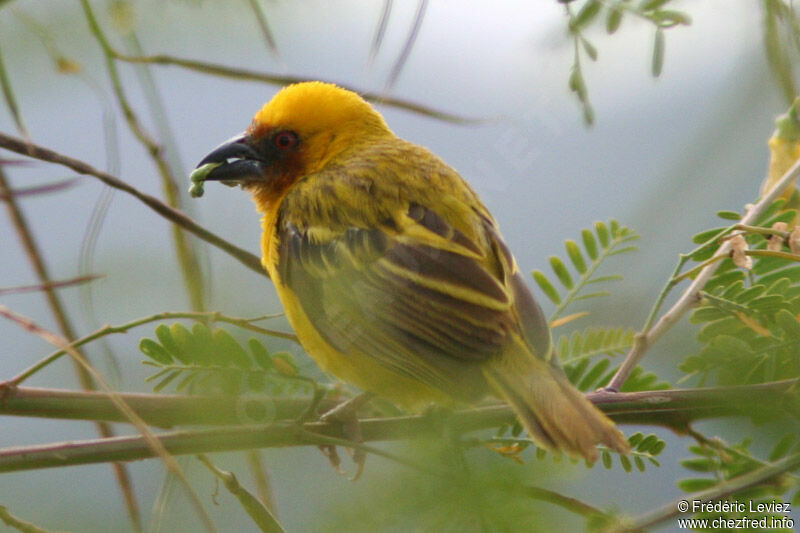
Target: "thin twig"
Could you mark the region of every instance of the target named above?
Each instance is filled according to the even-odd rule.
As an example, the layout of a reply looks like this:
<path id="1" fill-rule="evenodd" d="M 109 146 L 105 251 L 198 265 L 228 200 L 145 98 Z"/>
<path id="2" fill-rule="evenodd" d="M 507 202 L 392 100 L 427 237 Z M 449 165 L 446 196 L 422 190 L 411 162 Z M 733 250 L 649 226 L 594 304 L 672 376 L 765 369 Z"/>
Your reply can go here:
<path id="1" fill-rule="evenodd" d="M 257 498 L 239 483 L 238 479 L 233 473 L 217 468 L 206 455 L 202 454 L 197 456 L 198 460 L 204 464 L 217 478 L 221 480 L 230 493 L 237 498 L 242 506 L 263 533 L 285 533 L 284 529 L 266 506 Z"/>
<path id="2" fill-rule="evenodd" d="M 135 327 L 156 321 L 175 319 L 189 319 L 206 322 L 222 322 L 231 324 L 243 329 L 263 334 L 298 342 L 296 335 L 256 326 L 251 323 L 262 318 L 249 319 L 227 316 L 217 312 L 163 312 L 116 326 L 107 325 L 94 332 L 72 342 L 72 347 L 80 347 L 90 342 L 111 334 L 124 333 Z M 42 359 L 5 383 L 17 386 L 34 374 L 50 364 L 65 354 L 65 350 L 59 350 Z"/>
<path id="3" fill-rule="evenodd" d="M 261 82 L 280 86 L 312 80 L 317 78 L 266 73 L 219 64 L 174 57 L 167 55 L 131 56 L 115 52 L 115 56 L 118 60 L 134 63 L 147 63 L 178 66 L 197 72 L 240 80 Z M 342 87 L 358 93 L 367 100 L 383 105 L 394 107 L 439 120 L 456 124 L 468 125 L 485 123 L 489 119 L 464 117 L 432 108 L 421 104 L 368 91 L 362 91 L 345 83 L 340 83 L 333 80 L 319 80 L 332 82 Z"/>
<path id="4" fill-rule="evenodd" d="M 212 533 L 217 532 L 199 497 L 192 487 L 175 458 L 166 450 L 161 442 L 147 425 L 106 382 L 98 372 L 91 366 L 83 355 L 79 352 L 65 339 L 39 326 L 30 319 L 15 312 L 0 303 L 0 315 L 12 321 L 18 325 L 57 347 L 66 351 L 92 378 L 108 395 L 109 399 L 124 417 L 129 422 L 135 426 L 141 435 L 142 441 L 150 452 L 159 457 L 164 463 L 169 471 L 183 483 L 190 500 L 201 518 L 207 530 Z M 100 440 L 113 440 L 117 437 L 109 437 Z"/>
<path id="5" fill-rule="evenodd" d="M 44 529 L 29 522 L 21 519 L 11 514 L 5 506 L 0 505 L 0 522 L 23 533 L 64 533 L 59 531 Z"/>
<path id="6" fill-rule="evenodd" d="M 716 271 L 719 266 L 720 262 L 712 262 L 703 269 L 670 309 L 662 315 L 652 328 L 645 329 L 638 334 L 634 345 L 607 387 L 608 390 L 620 390 L 628 377 L 652 344 L 674 325 L 687 312 L 692 309 L 698 301 L 700 292 Z M 747 211 L 740 224 L 747 225 L 753 225 L 764 212 L 800 174 L 800 160 L 798 160 L 781 178 L 772 189 Z M 713 257 L 723 257 L 729 255 L 731 248 L 730 241 L 726 241 L 719 248 Z"/>
<path id="7" fill-rule="evenodd" d="M 533 486 L 524 486 L 521 490 L 522 493 L 535 499 L 553 504 L 563 508 L 569 511 L 587 518 L 594 516 L 602 516 L 606 514 L 601 510 L 577 499 L 572 497 L 566 496 L 555 491 Z"/>
<path id="8" fill-rule="evenodd" d="M 8 287 L 0 287 L 0 296 L 10 294 L 16 294 L 30 292 L 39 292 L 53 289 L 69 287 L 86 283 L 105 277 L 104 275 L 86 275 L 64 280 L 52 281 L 31 285 Z"/>
<path id="9" fill-rule="evenodd" d="M 683 514 L 680 510 L 682 502 L 704 501 L 717 501 L 735 493 L 766 482 L 789 471 L 800 468 L 800 452 L 755 470 L 720 483 L 709 489 L 688 495 L 672 501 L 658 508 L 632 519 L 623 522 L 605 530 L 608 533 L 640 532 Z"/>
<path id="10" fill-rule="evenodd" d="M 4 201 L 12 196 L 18 198 L 26 196 L 34 196 L 42 194 L 62 191 L 76 185 L 83 177 L 76 177 L 36 186 L 23 188 L 16 188 L 8 192 L 0 192 L 0 201 Z M 0 161 L 0 165 L 7 165 L 11 162 Z"/>
<path id="11" fill-rule="evenodd" d="M 5 202 L 13 225 L 44 293 L 50 311 L 63 338 L 69 343 L 76 337 L 75 330 L 58 293 L 55 289 L 41 250 L 32 233 L 22 210 L 18 204 L 7 181 L 4 170 L 0 165 L 0 193 L 6 194 Z M 111 466 L 122 492 L 128 514 L 135 531 L 141 531 L 141 519 L 132 481 L 125 466 L 117 463 Z M 82 389 L 88 391 L 95 390 L 96 386 L 89 371 L 75 359 L 72 365 Z M 96 422 L 96 428 L 101 437 L 110 437 L 114 435 L 113 429 L 106 422 Z M 84 360 L 89 361 L 85 354 L 77 352 Z"/>
<path id="12" fill-rule="evenodd" d="M 371 45 L 367 64 L 368 68 L 372 66 L 381 47 L 386 31 L 390 17 L 393 3 L 393 0 L 384 0 L 384 3 L 379 22 L 374 35 L 372 44 Z"/>
<path id="13" fill-rule="evenodd" d="M 262 504 L 271 512 L 275 512 L 275 504 L 271 487 L 270 481 L 263 458 L 259 450 L 248 450 L 245 454 L 249 470 L 256 485 L 258 497 Z"/>
<path id="14" fill-rule="evenodd" d="M 161 178 L 162 190 L 168 205 L 177 210 L 181 207 L 178 183 L 164 155 L 162 146 L 146 132 L 126 96 L 116 65 L 115 54 L 101 28 L 88 0 L 80 0 L 91 32 L 95 37 L 103 50 L 106 60 L 106 65 L 113 90 L 130 130 L 143 146 L 154 162 Z M 205 310 L 205 290 L 202 278 L 199 274 L 201 271 L 195 247 L 178 225 L 171 226 L 173 240 L 182 276 L 190 298 L 192 309 L 199 311 Z"/>
<path id="15" fill-rule="evenodd" d="M 2 53 L 0 49 L 0 89 L 4 97 L 6 104 L 11 115 L 18 130 L 22 136 L 28 139 L 29 135 L 25 125 L 9 79 L 7 71 L 5 69 Z"/>
<path id="16" fill-rule="evenodd" d="M 255 272 L 268 277 L 257 256 L 232 244 L 201 226 L 182 212 L 167 205 L 158 199 L 142 192 L 116 177 L 97 169 L 82 161 L 74 159 L 43 147 L 0 132 L 0 147 L 32 158 L 60 165 L 67 167 L 80 174 L 93 176 L 109 186 L 127 193 L 133 196 L 165 218 L 191 232 L 200 238 L 224 251 Z"/>
<path id="17" fill-rule="evenodd" d="M 265 13 L 261 6 L 259 0 L 248 0 L 251 8 L 267 47 L 270 53 L 276 61 L 281 62 L 280 54 Z"/>
<path id="18" fill-rule="evenodd" d="M 388 92 L 395 84 L 410 55 L 424 19 L 428 1 L 426 0 L 419 0 L 416 12 L 410 29 L 407 37 L 400 54 L 392 67 L 384 87 L 384 92 Z"/>

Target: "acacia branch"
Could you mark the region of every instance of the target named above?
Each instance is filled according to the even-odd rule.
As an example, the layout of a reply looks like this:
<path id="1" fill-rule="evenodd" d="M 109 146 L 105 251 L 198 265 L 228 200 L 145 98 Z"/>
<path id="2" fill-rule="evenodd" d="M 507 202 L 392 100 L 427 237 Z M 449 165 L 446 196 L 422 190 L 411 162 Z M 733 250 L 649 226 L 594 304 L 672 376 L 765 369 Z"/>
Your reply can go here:
<path id="1" fill-rule="evenodd" d="M 182 212 L 169 206 L 153 196 L 144 193 L 118 178 L 106 172 L 99 170 L 84 162 L 24 140 L 0 132 L 0 147 L 19 154 L 50 163 L 61 165 L 67 167 L 80 174 L 92 176 L 113 188 L 120 190 L 133 196 L 165 218 L 232 256 L 250 269 L 262 275 L 267 276 L 266 272 L 263 268 L 258 257 L 230 243 L 221 237 L 206 229 Z"/>
<path id="2" fill-rule="evenodd" d="M 327 444 L 332 439 L 346 439 L 341 424 L 322 422 L 299 424 L 295 421 L 307 408 L 309 400 L 265 397 L 195 396 L 136 394 L 118 394 L 137 415 L 150 424 L 164 427 L 185 424 L 227 425 L 219 428 L 161 433 L 156 436 L 169 453 L 176 455 L 259 448 Z M 758 407 L 759 413 L 771 409 L 778 413 L 787 397 L 800 386 L 799 378 L 790 380 L 747 386 L 620 393 L 593 393 L 586 396 L 618 423 L 658 425 L 681 431 L 685 430 L 690 422 L 706 418 L 747 414 L 747 406 Z M 154 457 L 153 448 L 139 435 L 0 449 L 0 472 L 115 461 L 124 461 Z M 126 421 L 114 407 L 106 394 L 8 387 L 0 397 L 0 414 L 74 419 Z M 362 419 L 359 423 L 364 442 L 408 439 L 436 431 L 438 422 L 425 415 Z M 515 421 L 514 412 L 505 404 L 455 411 L 446 421 L 447 427 L 463 432 L 495 427 Z M 275 422 L 265 424 L 256 417 L 262 412 Z"/>
<path id="3" fill-rule="evenodd" d="M 643 331 L 637 334 L 635 342 L 619 369 L 607 386 L 607 390 L 620 390 L 630 374 L 653 343 L 674 325 L 687 312 L 699 301 L 700 293 L 716 271 L 720 265 L 719 261 L 713 260 L 703 269 L 670 309 L 662 315 L 654 325 L 650 328 L 649 319 Z M 754 205 L 749 208 L 739 224 L 753 225 L 765 211 L 800 174 L 800 160 L 798 160 L 781 178 L 770 191 L 766 194 Z M 726 241 L 719 248 L 711 259 L 727 256 L 731 250 L 731 241 Z M 674 279 L 669 281 L 666 289 L 672 288 Z M 663 301 L 663 295 L 658 299 L 659 303 Z"/>
<path id="4" fill-rule="evenodd" d="M 617 422 L 625 424 L 651 424 L 683 432 L 692 421 L 711 418 L 746 415 L 756 408 L 762 416 L 771 409 L 777 410 L 800 386 L 800 378 L 761 384 L 712 388 L 679 389 L 622 393 L 593 392 L 586 397 Z M 170 427 L 184 425 L 231 425 L 269 422 L 275 420 L 292 420 L 300 417 L 309 406 L 311 398 L 291 398 L 260 395 L 199 395 L 127 393 L 115 393 L 148 424 L 158 427 Z M 60 419 L 103 420 L 114 422 L 128 422 L 115 407 L 108 393 L 7 386 L 0 389 L 0 415 L 24 416 Z M 513 410 L 506 405 L 490 405 L 455 412 L 469 425 L 468 429 L 479 429 L 514 420 Z M 395 417 L 381 420 L 403 422 L 421 417 Z M 334 405 L 333 401 L 325 399 L 319 408 L 326 410 Z"/>
<path id="5" fill-rule="evenodd" d="M 709 489 L 691 494 L 672 501 L 656 509 L 641 515 L 631 520 L 622 522 L 604 530 L 608 533 L 625 533 L 640 532 L 683 514 L 680 510 L 679 504 L 685 501 L 717 501 L 741 491 L 768 481 L 787 472 L 800 468 L 800 453 L 797 453 L 758 469 L 720 483 Z"/>
<path id="6" fill-rule="evenodd" d="M 31 266 L 38 280 L 51 314 L 56 323 L 62 337 L 68 342 L 72 342 L 76 337 L 75 329 L 52 279 L 40 245 L 35 238 L 25 215 L 10 187 L 2 165 L 0 165 L 0 192 L 6 196 L 3 201 L 7 206 L 10 218 Z M 129 473 L 122 464 L 113 464 L 112 468 L 121 490 L 134 531 L 141 532 L 141 522 L 138 503 Z M 98 388 L 89 370 L 77 361 L 73 360 L 73 369 L 82 388 L 88 392 Z M 114 429 L 104 422 L 96 420 L 95 425 L 101 437 L 114 437 Z M 80 356 L 88 362 L 86 353 L 76 352 Z"/>

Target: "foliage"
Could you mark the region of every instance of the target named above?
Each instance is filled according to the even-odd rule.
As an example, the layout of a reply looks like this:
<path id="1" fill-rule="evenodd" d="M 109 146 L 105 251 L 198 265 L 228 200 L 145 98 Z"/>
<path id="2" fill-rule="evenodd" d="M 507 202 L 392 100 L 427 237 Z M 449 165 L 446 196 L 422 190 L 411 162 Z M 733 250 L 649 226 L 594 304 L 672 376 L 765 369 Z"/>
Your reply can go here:
<path id="1" fill-rule="evenodd" d="M 728 446 L 718 440 L 706 444 L 689 446 L 692 457 L 680 461 L 685 469 L 698 474 L 705 474 L 705 477 L 690 477 L 678 481 L 678 487 L 685 492 L 692 493 L 713 488 L 762 467 L 764 463 L 756 458 L 749 449 L 751 444 L 750 440 L 745 440 L 733 446 Z M 741 507 L 718 511 L 714 510 L 695 513 L 694 518 L 711 520 L 718 518 L 734 520 L 745 518 L 758 521 L 766 519 L 768 524 L 784 524 L 784 527 L 768 528 L 772 531 L 795 531 L 791 526 L 787 526 L 781 520 L 788 515 L 784 512 L 775 512 L 774 502 L 785 503 L 791 502 L 794 507 L 800 502 L 800 478 L 794 474 L 788 473 L 774 479 L 767 483 L 748 488 L 727 496 L 725 501 L 741 503 Z M 800 453 L 800 446 L 796 445 L 797 436 L 794 432 L 779 440 L 769 455 L 769 461 L 775 461 L 793 453 Z M 701 528 L 700 530 L 711 530 L 711 528 Z"/>
<path id="2" fill-rule="evenodd" d="M 165 316 L 135 320 L 120 328 L 106 327 L 75 341 L 69 326 L 62 327 L 63 337 L 72 343 L 68 351 L 31 320 L 17 319 L 20 325 L 57 345 L 60 349 L 8 382 L 0 383 L 0 410 L 13 403 L 20 384 L 66 352 L 81 362 L 81 346 L 156 320 L 201 319 L 190 328 L 180 323 L 160 325 L 138 345 L 151 368 L 155 393 L 169 390 L 191 394 L 219 394 L 211 400 L 227 401 L 250 392 L 283 397 L 314 408 L 328 385 L 302 375 L 290 354 L 274 351 L 255 337 L 244 343 L 214 323 L 249 324 L 246 320 L 225 320 L 206 312 L 209 296 L 199 240 L 188 239 L 187 229 L 262 273 L 258 259 L 205 230 L 181 214 L 179 149 L 153 76 L 155 65 L 169 65 L 201 73 L 282 85 L 296 80 L 291 76 L 255 72 L 167 55 L 145 56 L 136 34 L 135 3 L 116 1 L 109 4 L 116 34 L 104 29 L 107 19 L 95 15 L 94 2 L 80 1 L 87 27 L 104 58 L 109 89 L 82 71 L 84 64 L 65 58 L 46 28 L 20 10 L 13 13 L 40 38 L 61 73 L 84 76 L 102 100 L 110 160 L 117 158 L 115 112 L 151 160 L 161 179 L 164 202 L 113 176 L 115 161 L 105 174 L 84 163 L 38 146 L 25 125 L 5 58 L 0 56 L 0 87 L 5 106 L 21 136 L 19 155 L 65 166 L 132 194 L 172 223 L 173 244 L 190 302 L 196 316 Z M 622 390 L 646 398 L 636 414 L 647 415 L 650 401 L 659 401 L 672 386 L 630 356 L 650 348 L 645 339 L 662 312 L 661 307 L 679 283 L 700 279 L 707 266 L 719 267 L 692 301 L 691 321 L 697 325 L 699 348 L 679 365 L 686 381 L 703 386 L 746 386 L 748 392 L 765 389 L 753 387 L 800 378 L 800 256 L 789 246 L 769 247 L 775 222 L 793 223 L 797 215 L 778 200 L 752 226 L 740 227 L 741 214 L 729 211 L 718 213 L 727 225 L 695 235 L 697 248 L 683 255 L 639 332 L 617 325 L 580 327 L 562 335 L 558 328 L 586 313 L 565 314 L 578 303 L 610 294 L 606 288 L 620 276 L 599 274 L 609 258 L 635 250 L 636 232 L 614 221 L 598 222 L 565 244 L 566 258 L 550 256 L 551 277 L 535 270 L 533 279 L 555 307 L 550 319 L 557 334 L 555 351 L 570 381 L 584 392 L 603 388 L 622 372 Z M 402 433 L 406 456 L 359 443 L 357 431 L 343 423 L 342 439 L 307 429 L 333 428 L 334 422 L 301 423 L 314 413 L 309 407 L 300 417 L 277 420 L 284 446 L 320 445 L 336 468 L 340 467 L 334 445 L 388 459 L 399 472 L 361 489 L 357 509 L 331 508 L 330 530 L 343 530 L 356 523 L 373 530 L 518 530 L 521 523 L 549 531 L 585 519 L 591 524 L 614 527 L 630 523 L 627 509 L 608 511 L 530 483 L 545 484 L 552 468 L 566 466 L 563 458 L 534 447 L 519 425 L 493 425 L 490 432 L 465 434 L 444 424 L 438 434 L 413 439 Z M 775 398 L 775 406 L 757 402 L 756 429 L 737 424 L 736 430 L 755 437 L 730 446 L 697 430 L 694 420 L 714 415 L 689 405 L 682 430 L 697 442 L 681 465 L 692 474 L 676 483 L 688 495 L 768 502 L 775 499 L 800 504 L 797 462 L 753 484 L 740 484 L 743 477 L 800 455 L 797 421 L 800 398 L 795 387 Z M 611 36 L 629 19 L 642 20 L 652 28 L 651 74 L 659 77 L 664 67 L 666 30 L 691 24 L 688 14 L 674 9 L 673 0 L 561 0 L 574 50 L 568 86 L 581 103 L 586 123 L 594 120 L 582 62 L 599 58 L 592 31 L 600 27 Z M 800 26 L 794 5 L 787 0 L 763 0 L 765 46 L 770 66 L 788 100 L 796 95 L 795 66 L 800 44 Z M 645 430 L 627 437 L 633 452 L 626 457 L 601 447 L 599 463 L 605 468 L 649 474 L 663 463 L 666 439 Z M 77 452 L 101 457 L 113 429 L 97 417 L 103 440 L 52 446 L 51 461 Z M 384 435 L 395 435 L 425 417 L 406 417 L 373 409 L 370 422 Z M 422 24 L 427 1 L 420 2 L 411 29 L 385 88 L 394 83 L 405 65 Z M 469 120 L 387 96 L 385 91 L 370 98 L 429 117 L 464 124 Z M 131 101 L 123 65 L 136 63 L 132 78 L 140 84 L 154 132 Z M 114 457 L 116 467 L 134 530 L 139 530 L 134 491 L 125 481 L 124 458 Z M 262 6 L 255 0 L 249 3 L 273 59 L 278 59 L 278 49 Z M 753 265 L 716 254 L 735 237 L 743 238 L 747 248 L 739 253 Z M 100 205 L 85 246 L 89 260 L 106 205 Z M 38 257 L 39 291 L 52 291 L 60 282 L 48 278 Z M 657 509 L 653 519 L 633 521 L 639 531 L 670 517 Z M 1 519 L 20 530 L 30 527 L 0 506 Z M 56 322 L 68 324 L 66 313 L 48 293 Z M 3 183 L 0 196 L 13 210 L 16 193 Z M 377 32 L 372 54 L 378 53 L 385 30 L 384 20 Z M 3 457 L 39 452 L 23 446 L 20 450 L 4 449 Z M 100 401 L 96 393 L 86 393 L 74 401 Z M 250 455 L 251 471 L 262 471 L 257 456 Z M 6 167 L 18 162 L 0 159 L 0 180 Z M 16 228 L 23 241 L 33 241 L 24 227 Z M 384 2 L 384 18 L 389 18 L 392 2 Z M 38 192 L 56 192 L 66 181 Z M 256 500 L 238 484 L 239 495 Z M 2 132 L 3 148 L 14 149 Z M 15 316 L 0 303 L 4 318 Z M 148 400 L 159 402 L 166 396 L 148 395 Z M 80 276 L 79 283 L 95 280 L 95 276 Z M 268 493 L 268 484 L 261 479 L 262 493 Z M 192 427 L 180 431 L 195 438 Z M 35 246 L 25 251 L 36 259 Z M 550 516 L 555 505 L 563 514 Z M 771 516 L 767 510 L 752 518 Z M 160 500 L 156 508 L 171 507 Z M 30 460 L 26 467 L 41 467 Z"/>
<path id="3" fill-rule="evenodd" d="M 597 221 L 592 229 L 584 229 L 581 233 L 582 248 L 573 240 L 566 240 L 565 245 L 567 256 L 578 276 L 577 282 L 573 277 L 563 260 L 556 256 L 549 256 L 550 265 L 560 284 L 567 291 L 563 295 L 542 271 L 536 269 L 533 273 L 534 280 L 547 297 L 557 306 L 550 318 L 551 322 L 557 320 L 568 306 L 574 302 L 608 295 L 608 291 L 584 292 L 588 287 L 603 283 L 622 280 L 619 275 L 596 276 L 597 270 L 604 261 L 614 256 L 634 251 L 636 247 L 630 243 L 640 238 L 634 231 L 612 219 L 607 223 Z"/>
<path id="4" fill-rule="evenodd" d="M 585 32 L 594 25 L 604 25 L 607 35 L 612 35 L 618 30 L 624 19 L 637 18 L 649 22 L 654 27 L 651 67 L 651 73 L 656 78 L 662 73 L 665 51 L 665 31 L 678 26 L 692 24 L 689 15 L 684 12 L 666 8 L 673 0 L 644 0 L 638 3 L 630 0 L 586 0 L 577 8 L 572 7 L 579 2 L 559 0 L 564 4 L 566 14 L 569 20 L 568 30 L 573 39 L 573 63 L 569 81 L 569 88 L 577 97 L 582 107 L 584 120 L 588 125 L 594 122 L 594 112 L 591 105 L 581 63 L 581 56 L 584 55 L 593 62 L 598 58 L 597 48 L 586 38 Z"/>
<path id="5" fill-rule="evenodd" d="M 293 357 L 287 352 L 270 353 L 261 341 L 255 338 L 249 338 L 246 350 L 232 335 L 222 328 L 211 328 L 197 321 L 190 329 L 177 321 L 172 326 L 160 325 L 155 329 L 156 338 L 143 338 L 138 347 L 150 359 L 143 362 L 159 370 L 146 381 L 157 381 L 153 391 L 158 392 L 175 383 L 176 392 L 202 393 L 223 392 L 229 394 L 240 394 L 244 392 L 264 392 L 276 395 L 310 391 L 313 381 L 300 375 Z"/>
<path id="6" fill-rule="evenodd" d="M 702 346 L 701 351 L 688 357 L 679 368 L 690 376 L 697 376 L 699 384 L 740 385 L 800 377 L 800 360 L 797 355 L 800 344 L 800 267 L 784 257 L 756 256 L 750 273 L 736 269 L 731 259 L 725 259 L 715 275 L 707 284 L 703 299 L 692 314 L 691 321 L 699 325 L 698 340 Z M 776 222 L 793 220 L 797 212 L 780 210 L 784 202 L 778 200 L 762 217 L 757 225 L 768 231 Z M 750 232 L 746 238 L 751 250 L 766 250 L 767 237 L 764 233 Z M 719 244 L 721 235 L 727 230 L 717 229 L 697 235 L 696 241 Z M 692 257 L 699 261 L 706 260 L 714 250 L 713 245 Z"/>

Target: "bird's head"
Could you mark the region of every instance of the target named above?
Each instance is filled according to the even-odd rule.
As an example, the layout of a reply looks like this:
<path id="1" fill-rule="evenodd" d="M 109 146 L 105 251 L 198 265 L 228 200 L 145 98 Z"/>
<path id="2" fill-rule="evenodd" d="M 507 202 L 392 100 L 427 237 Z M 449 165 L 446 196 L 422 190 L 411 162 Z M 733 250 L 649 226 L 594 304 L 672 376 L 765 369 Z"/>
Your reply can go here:
<path id="1" fill-rule="evenodd" d="M 250 127 L 243 133 L 222 144 L 203 159 L 192 174 L 192 196 L 201 196 L 203 192 L 202 184 L 207 181 L 218 181 L 231 186 L 239 185 L 258 196 L 278 197 L 299 179 L 322 168 L 339 154 L 375 137 L 392 134 L 382 116 L 357 94 L 329 83 L 317 82 L 305 82 L 287 86 L 279 92 L 256 114 Z"/>

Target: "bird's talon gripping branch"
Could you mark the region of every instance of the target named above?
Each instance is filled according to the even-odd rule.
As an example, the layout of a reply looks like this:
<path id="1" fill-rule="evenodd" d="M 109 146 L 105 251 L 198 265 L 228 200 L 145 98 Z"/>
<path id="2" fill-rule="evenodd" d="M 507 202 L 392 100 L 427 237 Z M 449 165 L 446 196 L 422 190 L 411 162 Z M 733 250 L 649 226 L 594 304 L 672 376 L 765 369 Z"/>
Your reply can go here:
<path id="1" fill-rule="evenodd" d="M 320 420 L 341 425 L 342 433 L 345 439 L 361 445 L 364 441 L 358 418 L 358 410 L 368 403 L 375 395 L 368 392 L 364 392 L 355 397 L 343 402 L 321 415 Z M 363 472 L 367 454 L 360 448 L 346 448 L 357 468 L 357 472 L 349 479 L 353 481 L 358 480 Z M 335 449 L 329 451 L 323 450 L 324 454 L 331 460 L 330 453 L 335 454 L 338 463 L 331 462 L 341 474 L 340 462 Z"/>
<path id="2" fill-rule="evenodd" d="M 326 444 L 327 445 L 319 445 L 318 448 L 327 459 L 336 472 L 340 475 L 346 475 L 346 473 L 341 467 L 341 460 L 339 456 L 338 452 L 335 446 Z"/>

